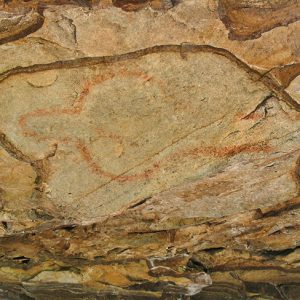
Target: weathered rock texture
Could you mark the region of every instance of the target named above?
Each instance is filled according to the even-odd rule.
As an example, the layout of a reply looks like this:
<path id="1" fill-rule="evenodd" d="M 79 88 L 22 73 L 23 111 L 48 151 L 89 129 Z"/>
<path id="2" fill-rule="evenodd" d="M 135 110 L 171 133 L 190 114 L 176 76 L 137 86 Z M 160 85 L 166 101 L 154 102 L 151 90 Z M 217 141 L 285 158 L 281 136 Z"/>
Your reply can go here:
<path id="1" fill-rule="evenodd" d="M 12 0 L 1 3 L 0 24 L 0 291 L 1 299 L 274 299 L 300 299 L 300 85 L 300 1 L 272 0 L 267 1 L 245 0 L 241 1 L 225 0 L 152 0 L 78 1 L 42 0 L 22 1 Z"/>

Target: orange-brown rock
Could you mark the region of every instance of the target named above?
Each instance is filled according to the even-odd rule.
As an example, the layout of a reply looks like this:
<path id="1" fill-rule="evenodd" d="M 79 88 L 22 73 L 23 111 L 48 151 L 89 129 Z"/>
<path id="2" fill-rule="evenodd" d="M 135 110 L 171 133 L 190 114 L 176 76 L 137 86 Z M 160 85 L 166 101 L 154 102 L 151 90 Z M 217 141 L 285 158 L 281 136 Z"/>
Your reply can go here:
<path id="1" fill-rule="evenodd" d="M 222 299 L 299 299 L 300 291 L 300 116 L 300 44 L 299 1 L 159 0 L 74 1 L 46 0 L 19 1 L 13 0 L 0 3 L 0 288 L 0 299 L 66 300 L 71 299 Z"/>
<path id="2" fill-rule="evenodd" d="M 261 34 L 274 28 L 280 26 L 285 26 L 300 19 L 300 2 L 297 0 L 281 0 L 271 1 L 243 0 L 239 1 L 231 0 L 219 0 L 219 6 L 218 8 L 220 17 L 228 29 L 230 30 L 229 37 L 233 39 L 244 40 L 261 37 Z"/>

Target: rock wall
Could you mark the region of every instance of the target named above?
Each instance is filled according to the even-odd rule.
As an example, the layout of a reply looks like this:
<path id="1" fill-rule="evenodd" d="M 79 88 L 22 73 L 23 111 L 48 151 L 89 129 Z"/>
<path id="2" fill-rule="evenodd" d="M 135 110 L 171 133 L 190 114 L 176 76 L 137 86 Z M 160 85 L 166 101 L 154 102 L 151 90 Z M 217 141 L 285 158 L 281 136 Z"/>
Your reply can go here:
<path id="1" fill-rule="evenodd" d="M 3 299 L 291 299 L 299 299 L 300 291 L 300 116 L 300 0 L 241 1 L 225 0 L 71 0 L 5 0 L 0 3 L 0 276 L 0 294 Z"/>

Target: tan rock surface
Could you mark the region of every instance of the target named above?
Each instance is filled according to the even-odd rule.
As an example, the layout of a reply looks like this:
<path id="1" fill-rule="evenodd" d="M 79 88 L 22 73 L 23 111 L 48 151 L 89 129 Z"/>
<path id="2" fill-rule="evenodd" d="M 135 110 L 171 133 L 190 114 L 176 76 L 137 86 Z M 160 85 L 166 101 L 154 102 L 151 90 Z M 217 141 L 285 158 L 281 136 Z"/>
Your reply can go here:
<path id="1" fill-rule="evenodd" d="M 232 1 L 227 0 L 137 1 L 46 1 L 4 1 L 0 15 L 0 237 L 0 296 L 7 299 L 114 299 L 115 295 L 121 299 L 176 299 L 180 297 L 198 299 L 296 299 L 300 293 L 299 249 L 300 111 L 300 30 L 298 1 Z"/>

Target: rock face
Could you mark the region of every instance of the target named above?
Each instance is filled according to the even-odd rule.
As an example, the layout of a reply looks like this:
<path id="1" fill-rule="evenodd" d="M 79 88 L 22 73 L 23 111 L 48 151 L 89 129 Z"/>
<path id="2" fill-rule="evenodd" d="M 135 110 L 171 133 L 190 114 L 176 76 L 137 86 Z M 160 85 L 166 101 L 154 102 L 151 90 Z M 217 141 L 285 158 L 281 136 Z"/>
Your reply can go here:
<path id="1" fill-rule="evenodd" d="M 0 289 L 1 299 L 269 299 L 299 299 L 300 291 L 300 185 L 300 22 L 300 1 L 292 1 L 172 0 L 64 1 L 3 1 L 0 16 Z"/>

